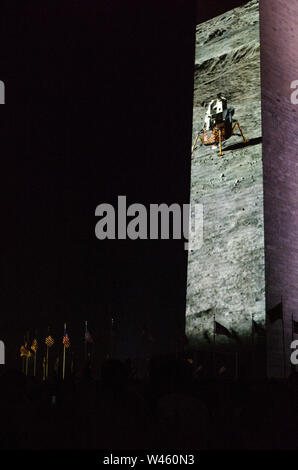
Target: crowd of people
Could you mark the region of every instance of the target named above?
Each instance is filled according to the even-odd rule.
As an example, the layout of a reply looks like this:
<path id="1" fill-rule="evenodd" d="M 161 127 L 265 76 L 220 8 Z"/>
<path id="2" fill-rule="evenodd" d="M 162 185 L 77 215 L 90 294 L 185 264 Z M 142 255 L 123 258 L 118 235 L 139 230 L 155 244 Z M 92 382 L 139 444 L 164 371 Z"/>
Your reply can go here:
<path id="1" fill-rule="evenodd" d="M 0 449 L 143 449 L 183 450 L 200 449 L 295 449 L 298 442 L 298 381 L 295 373 L 286 380 L 269 380 L 251 381 L 201 378 L 193 375 L 191 364 L 184 360 L 171 357 L 165 357 L 150 362 L 147 378 L 140 379 L 135 375 L 131 362 L 112 359 L 106 360 L 101 367 L 99 378 L 93 378 L 94 367 L 86 366 L 79 375 L 66 377 L 64 381 L 40 381 L 17 370 L 6 370 L 0 378 Z"/>

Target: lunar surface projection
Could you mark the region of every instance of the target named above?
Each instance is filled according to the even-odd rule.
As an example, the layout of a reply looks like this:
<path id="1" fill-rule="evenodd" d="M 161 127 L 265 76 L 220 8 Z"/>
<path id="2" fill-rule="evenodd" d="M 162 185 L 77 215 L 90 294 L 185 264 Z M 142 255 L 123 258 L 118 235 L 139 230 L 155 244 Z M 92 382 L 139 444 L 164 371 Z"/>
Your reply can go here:
<path id="1" fill-rule="evenodd" d="M 191 204 L 203 204 L 203 244 L 199 250 L 189 251 L 186 311 L 186 334 L 192 347 L 203 348 L 214 344 L 229 347 L 240 343 L 250 345 L 252 337 L 263 329 L 265 321 L 265 293 L 262 150 L 259 22 L 259 1 L 253 0 L 242 6 L 196 26 L 196 45 L 194 87 L 193 136 L 191 175 Z"/>

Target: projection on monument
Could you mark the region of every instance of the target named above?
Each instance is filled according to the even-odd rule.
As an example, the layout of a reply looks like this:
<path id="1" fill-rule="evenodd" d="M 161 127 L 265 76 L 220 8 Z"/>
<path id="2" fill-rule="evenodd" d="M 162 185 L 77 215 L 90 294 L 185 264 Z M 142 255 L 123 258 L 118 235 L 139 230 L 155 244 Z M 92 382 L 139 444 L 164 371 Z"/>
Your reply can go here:
<path id="1" fill-rule="evenodd" d="M 196 39 L 193 122 L 193 141 L 191 171 L 191 204 L 203 204 L 203 244 L 199 250 L 189 251 L 186 314 L 186 332 L 191 346 L 203 348 L 217 344 L 229 347 L 239 342 L 248 345 L 263 331 L 265 320 L 264 228 L 263 223 L 263 190 L 260 67 L 259 2 L 255 0 L 196 26 Z"/>

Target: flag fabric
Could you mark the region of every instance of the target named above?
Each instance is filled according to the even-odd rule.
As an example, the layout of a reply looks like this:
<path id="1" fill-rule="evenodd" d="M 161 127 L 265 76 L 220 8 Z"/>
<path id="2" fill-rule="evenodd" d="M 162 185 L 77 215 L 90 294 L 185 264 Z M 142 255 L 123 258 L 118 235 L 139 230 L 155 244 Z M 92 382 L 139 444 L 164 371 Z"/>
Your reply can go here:
<path id="1" fill-rule="evenodd" d="M 38 348 L 38 343 L 36 338 L 34 338 L 32 342 L 31 349 L 34 353 L 36 353 Z"/>
<path id="2" fill-rule="evenodd" d="M 186 345 L 189 343 L 189 339 L 187 335 L 186 336 L 185 332 L 182 338 L 182 340 L 185 346 Z"/>
<path id="3" fill-rule="evenodd" d="M 28 359 L 32 355 L 28 347 L 28 343 L 26 341 L 25 344 L 21 346 L 20 351 L 20 356 L 23 357 L 28 357 Z"/>
<path id="4" fill-rule="evenodd" d="M 154 342 L 155 340 L 151 333 L 151 331 L 145 326 L 143 326 L 142 331 L 142 335 L 143 339 L 144 339 L 149 342 Z"/>
<path id="5" fill-rule="evenodd" d="M 294 320 L 292 320 L 292 324 L 293 334 L 298 334 L 298 322 Z"/>
<path id="6" fill-rule="evenodd" d="M 88 329 L 88 325 L 86 320 L 85 325 L 85 339 L 86 343 L 93 344 L 94 344 L 94 341 Z"/>
<path id="7" fill-rule="evenodd" d="M 62 339 L 63 345 L 66 347 L 64 348 L 69 348 L 70 346 L 70 340 L 68 334 L 66 330 L 66 324 L 64 327 L 64 332 L 63 341 Z"/>
<path id="8" fill-rule="evenodd" d="M 43 377 L 43 380 L 47 379 L 46 378 L 46 357 L 44 356 L 42 360 Z"/>
<path id="9" fill-rule="evenodd" d="M 252 322 L 252 326 L 253 334 L 265 335 L 266 331 L 265 329 L 262 325 L 258 323 L 253 319 Z"/>
<path id="10" fill-rule="evenodd" d="M 241 340 L 241 339 L 240 335 L 233 329 L 231 329 L 232 338 L 239 343 L 243 342 Z"/>
<path id="11" fill-rule="evenodd" d="M 117 330 L 116 322 L 115 321 L 114 317 L 112 317 L 111 320 L 111 336 L 114 336 L 112 337 L 116 336 Z"/>
<path id="12" fill-rule="evenodd" d="M 223 366 L 219 369 L 218 373 L 219 375 L 223 375 L 227 370 L 225 366 Z"/>
<path id="13" fill-rule="evenodd" d="M 207 330 L 205 330 L 203 335 L 207 342 L 210 343 L 211 343 L 211 340 L 209 334 Z"/>
<path id="14" fill-rule="evenodd" d="M 54 340 L 51 336 L 50 334 L 49 336 L 47 336 L 45 340 L 45 343 L 49 349 L 50 348 L 54 345 Z"/>
<path id="15" fill-rule="evenodd" d="M 218 335 L 223 335 L 229 338 L 235 339 L 235 337 L 233 333 L 232 333 L 225 327 L 216 321 L 215 322 L 215 334 Z"/>
<path id="16" fill-rule="evenodd" d="M 90 344 L 94 344 L 94 341 L 89 331 L 88 331 L 86 332 L 85 333 L 85 341 Z"/>
<path id="17" fill-rule="evenodd" d="M 280 302 L 280 303 L 268 311 L 267 312 L 267 317 L 271 323 L 275 322 L 276 320 L 284 318 L 283 317 L 283 309 L 282 302 Z"/>
<path id="18" fill-rule="evenodd" d="M 203 365 L 200 365 L 195 369 L 194 374 L 195 375 L 199 374 L 203 369 Z"/>

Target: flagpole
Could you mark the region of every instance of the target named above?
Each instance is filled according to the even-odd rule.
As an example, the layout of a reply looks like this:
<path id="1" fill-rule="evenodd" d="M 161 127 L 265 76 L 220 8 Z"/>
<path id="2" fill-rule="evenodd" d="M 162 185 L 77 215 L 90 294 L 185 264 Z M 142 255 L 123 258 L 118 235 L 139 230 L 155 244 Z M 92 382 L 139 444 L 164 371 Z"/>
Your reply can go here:
<path id="1" fill-rule="evenodd" d="M 33 372 L 33 376 L 36 377 L 36 357 L 37 351 L 35 351 L 34 354 L 34 363 Z"/>
<path id="2" fill-rule="evenodd" d="M 66 379 L 65 378 L 65 369 L 66 353 L 65 339 L 66 331 L 66 323 L 64 323 L 64 329 L 63 344 L 64 348 L 63 346 L 63 359 L 62 376 L 62 380 Z"/>
<path id="3" fill-rule="evenodd" d="M 35 332 L 35 336 L 33 342 L 35 344 L 34 357 L 33 362 L 34 360 L 33 367 L 33 376 L 36 377 L 36 372 L 37 356 L 38 343 L 37 340 L 37 335 L 38 333 L 36 328 Z M 36 344 L 35 342 L 36 340 Z"/>
<path id="4" fill-rule="evenodd" d="M 84 340 L 86 341 L 84 341 L 85 345 L 84 343 L 85 349 L 85 362 L 87 365 L 87 342 L 86 335 L 88 328 L 88 321 L 85 321 L 85 336 Z"/>
<path id="5" fill-rule="evenodd" d="M 251 321 L 251 342 L 253 348 L 254 345 L 254 322 L 253 324 L 254 320 L 254 315 L 252 312 Z"/>
<path id="6" fill-rule="evenodd" d="M 46 378 L 48 378 L 48 371 L 49 355 L 49 348 L 47 344 L 46 355 Z"/>
<path id="7" fill-rule="evenodd" d="M 45 379 L 48 379 L 49 359 L 49 344 L 52 344 L 50 343 L 49 343 L 51 339 L 50 334 L 50 326 L 48 326 L 48 337 L 46 339 L 46 353 L 45 370 Z"/>
<path id="8" fill-rule="evenodd" d="M 23 356 L 21 356 L 22 364 L 22 373 L 26 374 L 25 373 L 25 366 L 26 362 L 26 358 L 23 354 Z M 26 343 L 26 338 L 24 334 L 24 347 Z M 22 348 L 21 349 L 22 351 Z"/>
<path id="9" fill-rule="evenodd" d="M 27 349 L 28 353 L 26 356 L 26 374 L 24 375 L 28 376 L 28 372 L 29 360 L 29 352 Z M 29 341 L 29 333 L 27 330 L 27 347 L 28 349 Z"/>
<path id="10" fill-rule="evenodd" d="M 252 312 L 252 316 L 251 333 L 251 337 L 252 355 L 251 354 L 252 361 L 252 377 L 255 378 L 255 351 L 254 334 L 254 315 Z"/>
<path id="11" fill-rule="evenodd" d="M 63 351 L 63 365 L 62 378 L 64 381 L 65 375 L 65 365 L 66 349 L 64 344 Z"/>
<path id="12" fill-rule="evenodd" d="M 239 354 L 237 350 L 236 353 L 235 362 L 236 370 L 236 374 L 235 372 L 236 377 L 236 381 L 238 381 L 239 373 Z"/>

